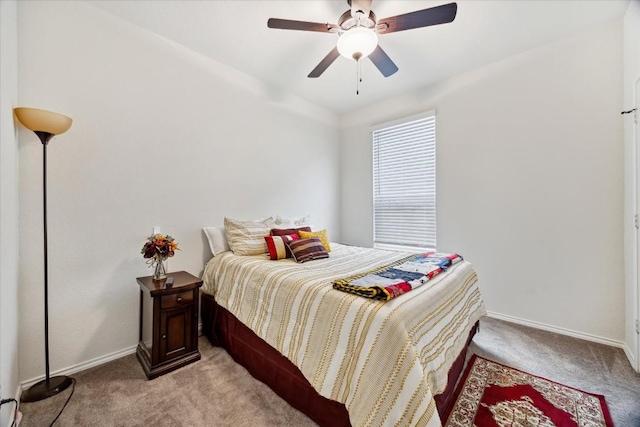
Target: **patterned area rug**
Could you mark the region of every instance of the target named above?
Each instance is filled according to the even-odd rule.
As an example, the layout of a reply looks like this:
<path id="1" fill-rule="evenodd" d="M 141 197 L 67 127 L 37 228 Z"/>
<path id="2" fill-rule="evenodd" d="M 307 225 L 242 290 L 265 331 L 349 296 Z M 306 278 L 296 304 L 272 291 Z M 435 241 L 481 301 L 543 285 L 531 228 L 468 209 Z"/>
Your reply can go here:
<path id="1" fill-rule="evenodd" d="M 613 423 L 603 396 L 589 393 L 565 386 L 491 361 L 474 355 L 469 362 L 456 393 L 457 398 L 448 415 L 446 427 L 567 427 L 612 427 Z"/>

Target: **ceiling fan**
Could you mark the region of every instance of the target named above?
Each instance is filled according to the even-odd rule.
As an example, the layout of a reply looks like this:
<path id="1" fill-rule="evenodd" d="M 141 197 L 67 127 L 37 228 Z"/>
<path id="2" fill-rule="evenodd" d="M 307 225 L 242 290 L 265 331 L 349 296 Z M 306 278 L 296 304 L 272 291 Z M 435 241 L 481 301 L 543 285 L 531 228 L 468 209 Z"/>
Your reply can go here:
<path id="1" fill-rule="evenodd" d="M 368 57 L 382 74 L 387 77 L 397 72 L 398 68 L 378 43 L 378 35 L 413 29 L 452 22 L 455 18 L 457 10 L 457 3 L 451 3 L 382 19 L 378 21 L 375 14 L 370 8 L 372 0 L 346 0 L 351 8 L 340 17 L 337 24 L 321 23 L 274 18 L 270 18 L 267 24 L 269 28 L 330 33 L 336 33 L 340 36 L 336 46 L 329 53 L 309 74 L 308 78 L 318 78 L 340 55 L 358 61 L 364 57 Z"/>

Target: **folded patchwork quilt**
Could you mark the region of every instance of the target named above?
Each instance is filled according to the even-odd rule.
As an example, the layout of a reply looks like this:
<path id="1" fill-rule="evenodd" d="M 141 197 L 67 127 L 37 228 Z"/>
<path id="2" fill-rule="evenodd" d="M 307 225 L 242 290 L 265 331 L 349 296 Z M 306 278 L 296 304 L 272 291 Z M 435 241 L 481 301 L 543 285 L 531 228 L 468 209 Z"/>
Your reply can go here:
<path id="1" fill-rule="evenodd" d="M 461 255 L 454 253 L 442 253 L 431 252 L 411 255 L 379 268 L 342 279 L 334 280 L 333 285 L 334 289 L 364 297 L 384 301 L 388 301 L 423 285 L 438 274 L 444 271 L 450 266 L 463 260 Z"/>

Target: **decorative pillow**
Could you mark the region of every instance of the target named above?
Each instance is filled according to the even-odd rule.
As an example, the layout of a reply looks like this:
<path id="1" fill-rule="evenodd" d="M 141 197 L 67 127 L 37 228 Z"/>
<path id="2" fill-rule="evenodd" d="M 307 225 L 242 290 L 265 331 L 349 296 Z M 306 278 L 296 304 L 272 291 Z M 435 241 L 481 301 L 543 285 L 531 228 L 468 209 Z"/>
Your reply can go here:
<path id="1" fill-rule="evenodd" d="M 310 232 L 311 228 L 307 226 L 308 227 L 290 228 L 281 229 L 279 228 L 271 229 L 270 234 L 272 236 L 278 236 L 295 234 L 296 235 L 300 232 L 298 231 L 303 231 Z"/>
<path id="2" fill-rule="evenodd" d="M 299 236 L 303 239 L 308 238 L 315 237 L 319 238 L 327 252 L 331 251 L 330 243 L 327 234 L 326 229 L 315 232 L 305 231 L 298 231 Z"/>
<path id="3" fill-rule="evenodd" d="M 300 238 L 298 234 L 288 234 L 290 235 L 264 236 L 268 249 L 269 255 L 271 260 L 278 260 L 292 257 L 292 254 L 287 244 L 291 242 Z"/>
<path id="4" fill-rule="evenodd" d="M 326 258 L 330 257 L 329 256 L 321 242 L 318 238 L 314 237 L 312 238 L 295 240 L 288 243 L 288 245 L 296 262 L 301 263 L 311 260 Z"/>
<path id="5" fill-rule="evenodd" d="M 208 240 L 210 249 L 213 256 L 216 256 L 223 252 L 231 250 L 230 249 L 225 233 L 225 227 L 204 227 L 203 230 Z"/>
<path id="6" fill-rule="evenodd" d="M 253 255 L 266 254 L 268 250 L 264 237 L 269 235 L 269 231 L 274 224 L 273 218 L 268 218 L 262 221 L 244 221 L 236 220 L 225 217 L 224 219 L 225 231 L 228 244 L 235 255 Z"/>

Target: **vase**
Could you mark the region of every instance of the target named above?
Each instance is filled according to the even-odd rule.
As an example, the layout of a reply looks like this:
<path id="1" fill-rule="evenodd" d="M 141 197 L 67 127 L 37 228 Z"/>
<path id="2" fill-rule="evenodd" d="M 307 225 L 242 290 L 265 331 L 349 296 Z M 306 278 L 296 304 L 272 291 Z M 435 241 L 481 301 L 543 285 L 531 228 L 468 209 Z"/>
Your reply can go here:
<path id="1" fill-rule="evenodd" d="M 155 261 L 154 265 L 155 269 L 154 271 L 153 278 L 154 281 L 158 281 L 165 280 L 167 277 L 167 258 L 156 258 Z"/>

